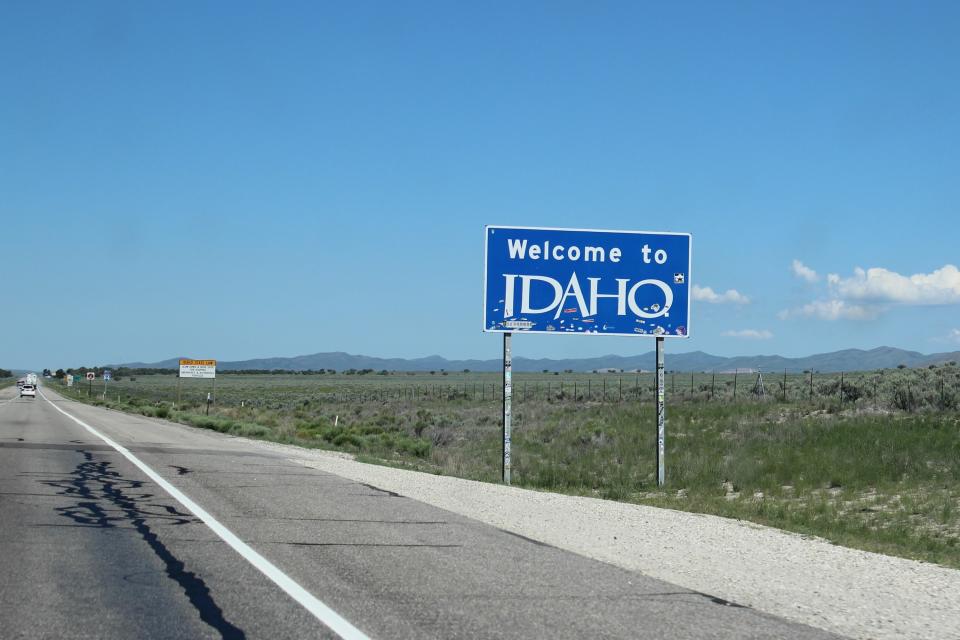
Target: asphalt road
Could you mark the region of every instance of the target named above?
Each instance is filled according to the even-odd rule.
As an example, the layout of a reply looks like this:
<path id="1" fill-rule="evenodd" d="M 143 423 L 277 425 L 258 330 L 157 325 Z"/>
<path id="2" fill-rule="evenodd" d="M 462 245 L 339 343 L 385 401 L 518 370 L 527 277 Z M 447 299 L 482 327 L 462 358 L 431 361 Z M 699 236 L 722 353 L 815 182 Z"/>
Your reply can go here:
<path id="1" fill-rule="evenodd" d="M 336 638 L 328 624 L 339 615 L 347 623 L 340 634 L 386 638 L 828 638 L 836 636 L 545 545 L 374 487 L 297 465 L 239 438 L 81 405 L 42 389 L 48 399 L 18 399 L 15 388 L 0 391 L 0 638 Z M 159 481 L 93 433 L 56 409 L 54 404 L 119 445 L 160 477 Z M 207 524 L 164 489 L 164 482 L 203 509 Z M 269 577 L 237 549 L 247 545 L 275 569 Z"/>

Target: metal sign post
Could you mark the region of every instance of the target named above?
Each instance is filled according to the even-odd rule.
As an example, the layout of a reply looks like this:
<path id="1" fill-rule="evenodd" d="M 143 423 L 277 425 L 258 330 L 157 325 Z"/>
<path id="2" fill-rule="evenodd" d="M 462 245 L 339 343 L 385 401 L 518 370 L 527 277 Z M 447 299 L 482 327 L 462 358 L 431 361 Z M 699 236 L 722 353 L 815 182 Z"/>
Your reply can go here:
<path id="1" fill-rule="evenodd" d="M 512 366 L 511 343 L 511 332 L 503 333 L 503 428 L 502 432 L 503 442 L 502 470 L 503 482 L 508 485 L 511 483 L 511 444 L 512 410 L 511 404 L 512 398 Z"/>
<path id="2" fill-rule="evenodd" d="M 665 397 L 664 374 L 664 341 L 663 337 L 656 337 L 656 371 L 657 399 L 656 403 L 657 409 L 657 451 L 656 455 L 657 471 L 657 484 L 662 487 L 665 483 Z"/>
<path id="3" fill-rule="evenodd" d="M 540 333 L 558 335 L 596 335 L 641 336 L 656 339 L 658 411 L 657 476 L 659 485 L 664 485 L 664 402 L 663 353 L 665 338 L 686 339 L 690 333 L 692 238 L 688 233 L 503 226 L 485 226 L 483 332 L 504 333 L 503 482 L 510 483 L 510 405 L 512 390 L 510 340 L 512 333 Z M 618 394 L 622 400 L 622 383 Z"/>

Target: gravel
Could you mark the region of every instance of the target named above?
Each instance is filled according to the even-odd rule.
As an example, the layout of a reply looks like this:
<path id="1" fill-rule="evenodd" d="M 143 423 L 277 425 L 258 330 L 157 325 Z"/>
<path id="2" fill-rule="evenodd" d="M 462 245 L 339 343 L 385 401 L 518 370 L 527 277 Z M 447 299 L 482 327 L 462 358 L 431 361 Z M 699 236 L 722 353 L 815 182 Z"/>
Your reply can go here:
<path id="1" fill-rule="evenodd" d="M 743 521 L 584 497 L 576 497 L 359 463 L 347 455 L 263 442 L 259 445 L 282 450 L 296 463 L 394 492 L 563 549 L 804 624 L 856 638 L 887 639 L 916 638 L 960 638 L 960 571 L 920 562 L 836 546 L 820 538 L 799 535 Z"/>

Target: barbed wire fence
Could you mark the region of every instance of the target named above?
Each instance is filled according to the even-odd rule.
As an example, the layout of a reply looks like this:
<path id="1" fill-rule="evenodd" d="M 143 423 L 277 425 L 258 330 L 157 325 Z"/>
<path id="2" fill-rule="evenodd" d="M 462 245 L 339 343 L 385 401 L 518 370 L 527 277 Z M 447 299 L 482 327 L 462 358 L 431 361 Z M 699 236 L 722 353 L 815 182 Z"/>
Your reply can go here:
<path id="1" fill-rule="evenodd" d="M 942 366 L 935 369 L 913 370 L 882 370 L 866 372 L 763 371 L 761 385 L 760 372 L 754 369 L 716 372 L 668 372 L 665 382 L 667 395 L 672 403 L 768 402 L 821 404 L 842 407 L 872 407 L 908 411 L 923 409 L 952 410 L 960 406 L 960 366 Z M 594 377 L 559 377 L 556 381 L 514 379 L 513 402 L 593 403 L 652 402 L 655 394 L 654 373 L 643 372 L 628 374 L 598 374 Z M 348 388 L 324 394 L 318 399 L 341 404 L 375 402 L 433 403 L 438 402 L 502 402 L 502 385 L 496 382 L 467 382 L 391 385 Z"/>

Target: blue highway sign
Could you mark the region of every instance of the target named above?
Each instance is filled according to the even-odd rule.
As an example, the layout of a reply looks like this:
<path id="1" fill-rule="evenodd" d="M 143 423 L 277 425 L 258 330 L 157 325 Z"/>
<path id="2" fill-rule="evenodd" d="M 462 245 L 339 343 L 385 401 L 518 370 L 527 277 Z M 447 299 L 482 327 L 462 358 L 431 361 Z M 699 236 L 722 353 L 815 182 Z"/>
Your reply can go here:
<path id="1" fill-rule="evenodd" d="M 484 331 L 636 336 L 688 337 L 690 332 L 691 236 L 687 233 L 646 232 L 486 226 L 485 233 Z"/>

